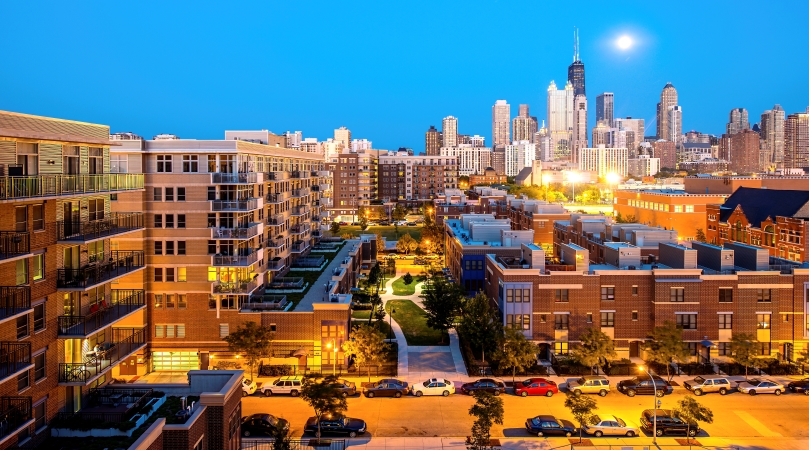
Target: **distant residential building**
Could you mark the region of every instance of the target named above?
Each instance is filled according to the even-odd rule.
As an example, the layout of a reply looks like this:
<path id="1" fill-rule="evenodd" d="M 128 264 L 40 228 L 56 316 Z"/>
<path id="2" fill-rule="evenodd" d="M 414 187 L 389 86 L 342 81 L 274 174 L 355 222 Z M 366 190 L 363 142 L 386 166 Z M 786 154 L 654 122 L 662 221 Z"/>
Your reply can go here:
<path id="1" fill-rule="evenodd" d="M 440 155 L 440 149 L 443 145 L 442 132 L 438 130 L 433 126 L 431 125 L 427 132 L 425 134 L 425 154 L 429 156 L 430 155 Z"/>
<path id="2" fill-rule="evenodd" d="M 332 138 L 329 138 L 325 141 L 320 143 L 320 147 L 324 154 L 326 162 L 332 161 L 336 157 L 341 154 L 348 149 L 342 142 Z"/>
<path id="3" fill-rule="evenodd" d="M 749 130 L 750 128 L 747 109 L 743 108 L 733 108 L 729 114 L 729 121 L 726 126 L 726 135 L 733 135 L 744 130 Z"/>
<path id="4" fill-rule="evenodd" d="M 482 174 L 475 174 L 469 175 L 469 186 L 485 185 L 505 183 L 508 181 L 506 175 L 497 174 L 495 170 L 491 167 L 487 167 Z"/>
<path id="5" fill-rule="evenodd" d="M 440 156 L 447 157 L 452 157 L 456 158 L 460 175 L 466 176 L 483 173 L 485 169 L 492 166 L 492 149 L 488 147 L 473 147 L 468 144 L 456 147 L 442 147 L 440 150 Z"/>
<path id="6" fill-rule="evenodd" d="M 528 141 L 535 143 L 534 139 L 538 128 L 537 120 L 536 117 L 531 117 L 529 111 L 529 105 L 520 103 L 518 116 L 513 119 L 512 122 L 513 137 L 512 141 Z"/>
<path id="7" fill-rule="evenodd" d="M 452 116 L 446 116 L 442 121 L 442 146 L 447 147 L 456 147 L 458 144 L 457 138 L 458 132 L 458 119 Z"/>
<path id="8" fill-rule="evenodd" d="M 378 173 L 379 179 L 379 198 L 388 199 L 392 201 L 407 200 L 407 201 L 431 199 L 444 194 L 445 189 L 457 189 L 458 175 L 458 165 L 455 157 L 432 156 L 412 156 L 403 151 L 379 157 Z"/>
<path id="9" fill-rule="evenodd" d="M 573 145 L 572 162 L 577 162 L 578 152 L 579 149 L 588 147 L 588 138 L 587 133 L 588 129 L 587 124 L 587 101 L 586 96 L 582 94 L 577 94 L 574 98 L 573 131 L 572 137 Z"/>
<path id="10" fill-rule="evenodd" d="M 742 174 L 756 173 L 760 171 L 759 159 L 760 137 L 758 133 L 748 129 L 743 129 L 732 135 L 724 135 L 720 140 L 720 146 L 719 157 L 728 161 L 730 171 Z"/>
<path id="11" fill-rule="evenodd" d="M 610 128 L 614 126 L 614 93 L 608 92 L 600 94 L 596 97 L 596 123 L 603 122 Z"/>
<path id="12" fill-rule="evenodd" d="M 643 142 L 645 130 L 645 119 L 634 119 L 630 117 L 625 118 L 615 118 L 613 127 L 622 130 L 631 130 L 633 133 L 633 139 L 627 142 L 627 147 L 630 151 L 630 155 L 637 151 L 640 144 Z"/>
<path id="13" fill-rule="evenodd" d="M 253 143 L 267 145 L 274 147 L 284 147 L 286 138 L 282 135 L 277 135 L 267 130 L 245 130 L 241 131 L 226 131 L 225 140 L 236 140 Z M 161 135 L 155 136 L 153 140 L 180 140 L 179 136 L 163 134 Z"/>
<path id="14" fill-rule="evenodd" d="M 115 133 L 110 133 L 110 140 L 118 141 L 119 140 L 143 140 L 142 137 L 131 132 L 119 132 Z"/>
<path id="15" fill-rule="evenodd" d="M 636 158 L 630 158 L 628 161 L 628 173 L 630 176 L 637 177 L 654 176 L 660 171 L 660 162 L 659 158 L 653 158 L 648 155 L 640 155 Z"/>
<path id="16" fill-rule="evenodd" d="M 505 174 L 506 169 L 505 165 L 506 161 L 505 155 L 506 153 L 505 148 L 494 148 L 491 154 L 491 167 L 495 169 L 498 174 Z"/>
<path id="17" fill-rule="evenodd" d="M 667 112 L 668 122 L 667 124 L 669 135 L 666 139 L 679 144 L 682 140 L 682 106 L 676 105 L 669 108 Z"/>
<path id="18" fill-rule="evenodd" d="M 289 148 L 295 149 L 299 149 L 303 139 L 301 131 L 297 131 L 293 132 L 288 131 L 283 134 L 285 141 L 284 147 Z"/>
<path id="19" fill-rule="evenodd" d="M 531 167 L 536 155 L 536 145 L 527 140 L 522 141 L 516 141 L 506 147 L 505 152 L 505 175 L 512 177 L 516 176 L 524 167 Z"/>
<path id="20" fill-rule="evenodd" d="M 550 137 L 551 151 L 550 149 L 551 159 L 563 159 L 570 158 L 572 146 L 572 132 L 574 124 L 573 118 L 574 108 L 574 92 L 573 85 L 568 82 L 563 89 L 558 89 L 554 81 L 551 81 L 547 91 L 547 104 L 548 136 Z"/>
<path id="21" fill-rule="evenodd" d="M 307 153 L 323 153 L 323 148 L 322 150 L 321 145 L 316 138 L 304 138 L 300 143 L 300 150 Z"/>
<path id="22" fill-rule="evenodd" d="M 468 144 L 472 146 L 473 147 L 485 147 L 485 137 L 477 135 L 475 135 L 470 137 L 469 136 L 469 140 Z"/>
<path id="23" fill-rule="evenodd" d="M 351 131 L 344 126 L 342 126 L 338 129 L 334 130 L 334 141 L 338 142 L 342 144 L 342 148 L 347 149 L 351 148 L 351 142 L 352 140 L 351 135 Z"/>
<path id="24" fill-rule="evenodd" d="M 536 134 L 535 132 L 534 143 L 536 144 L 537 154 L 536 159 L 543 161 L 553 161 L 553 156 L 551 138 L 548 133 L 548 130 L 543 121 L 542 125 Z"/>
<path id="25" fill-rule="evenodd" d="M 614 173 L 625 177 L 628 173 L 628 149 L 624 148 L 609 148 L 601 146 L 596 148 L 583 148 L 579 150 L 578 165 L 580 171 L 584 171 L 597 173 L 601 177 Z"/>
<path id="26" fill-rule="evenodd" d="M 785 143 L 785 113 L 783 109 L 780 105 L 776 104 L 772 109 L 764 112 L 761 116 L 760 134 L 761 138 L 764 143 L 767 156 L 766 161 L 768 166 L 773 166 L 779 169 L 783 167 Z"/>
<path id="27" fill-rule="evenodd" d="M 801 113 L 791 114 L 786 118 L 784 136 L 785 141 L 784 150 L 784 163 L 783 165 L 785 169 L 797 169 L 809 167 L 809 107 L 806 113 Z"/>
<path id="28" fill-rule="evenodd" d="M 677 162 L 676 147 L 674 142 L 665 140 L 658 140 L 651 143 L 653 153 L 653 157 L 660 159 L 661 168 L 665 168 L 674 170 L 677 166 Z"/>
<path id="29" fill-rule="evenodd" d="M 504 147 L 511 142 L 510 121 L 510 106 L 506 100 L 497 100 L 492 108 L 492 144 L 494 148 Z"/>
<path id="30" fill-rule="evenodd" d="M 533 230 L 533 243 L 541 247 L 550 253 L 552 251 L 554 242 L 553 231 L 555 221 L 570 219 L 570 212 L 565 209 L 561 204 L 554 204 L 539 200 L 521 199 L 514 199 L 510 197 L 507 200 L 508 206 L 507 213 L 512 225 L 512 229 L 517 230 Z"/>
<path id="31" fill-rule="evenodd" d="M 353 139 L 351 142 L 351 152 L 358 152 L 372 149 L 372 141 L 365 139 Z"/>
<path id="32" fill-rule="evenodd" d="M 677 105 L 678 103 L 678 95 L 676 90 L 671 83 L 667 83 L 664 87 L 661 93 L 661 99 L 657 106 L 657 138 L 662 139 L 676 141 L 671 139 L 672 131 L 670 124 L 670 120 L 669 109 Z"/>
<path id="33" fill-rule="evenodd" d="M 686 171 L 690 173 L 705 174 L 721 173 L 728 171 L 728 162 L 722 159 L 710 158 L 700 160 L 679 162 L 678 165 L 678 169 Z"/>
<path id="34" fill-rule="evenodd" d="M 692 130 L 684 134 L 684 142 L 689 143 L 703 143 L 712 145 L 718 142 L 717 138 L 715 136 L 702 133 L 697 131 Z"/>

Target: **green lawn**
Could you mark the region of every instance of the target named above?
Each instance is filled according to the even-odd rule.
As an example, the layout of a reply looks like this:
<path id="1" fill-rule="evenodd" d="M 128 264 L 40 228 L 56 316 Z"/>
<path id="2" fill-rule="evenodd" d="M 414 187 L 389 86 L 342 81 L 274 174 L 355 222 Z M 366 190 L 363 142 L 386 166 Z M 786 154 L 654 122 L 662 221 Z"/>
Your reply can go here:
<path id="1" fill-rule="evenodd" d="M 442 333 L 433 329 L 428 327 L 426 323 L 426 314 L 420 307 L 410 300 L 391 300 L 386 303 L 386 311 L 390 314 L 391 308 L 396 309 L 392 319 L 397 322 L 402 329 L 408 345 L 419 346 L 444 345 L 448 345 L 448 339 L 444 339 L 442 344 Z"/>
<path id="2" fill-rule="evenodd" d="M 421 239 L 422 227 L 423 226 L 419 225 L 414 227 L 404 226 L 398 227 L 398 235 L 394 226 L 371 226 L 365 231 L 361 231 L 358 226 L 341 226 L 338 235 L 349 233 L 354 236 L 358 236 L 361 234 L 372 234 L 378 232 L 389 241 L 396 241 L 404 234 L 409 233 L 415 240 L 419 241 Z"/>
<path id="3" fill-rule="evenodd" d="M 370 313 L 370 311 L 354 311 L 352 314 L 352 326 L 362 324 L 366 324 Z M 384 334 L 386 338 L 393 337 L 388 320 L 387 315 L 384 321 L 374 321 L 374 326 Z"/>
<path id="4" fill-rule="evenodd" d="M 393 295 L 407 296 L 415 294 L 415 287 L 418 281 L 416 276 L 413 276 L 413 281 L 408 285 L 405 284 L 403 278 L 405 277 L 399 277 L 392 283 Z"/>

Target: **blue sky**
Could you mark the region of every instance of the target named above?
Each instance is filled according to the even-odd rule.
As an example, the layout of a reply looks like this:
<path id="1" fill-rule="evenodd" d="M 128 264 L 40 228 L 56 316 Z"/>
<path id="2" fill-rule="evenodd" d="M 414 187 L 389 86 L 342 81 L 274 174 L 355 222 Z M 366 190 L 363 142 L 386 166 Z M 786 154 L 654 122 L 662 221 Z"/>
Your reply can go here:
<path id="1" fill-rule="evenodd" d="M 484 135 L 491 142 L 491 105 L 498 99 L 508 99 L 515 116 L 518 103 L 528 103 L 539 120 L 545 119 L 546 90 L 551 79 L 562 85 L 572 58 L 572 29 L 579 26 L 592 126 L 597 93 L 614 91 L 616 116 L 644 117 L 651 130 L 660 90 L 670 80 L 678 90 L 686 129 L 722 134 L 731 107 L 747 107 L 752 122 L 777 102 L 789 113 L 803 111 L 809 103 L 809 57 L 804 35 L 809 2 L 684 1 L 662 4 L 656 1 L 592 2 L 571 2 L 511 1 L 355 1 L 182 2 L 178 1 L 109 2 L 0 2 L 0 51 L 4 61 L 0 75 L 0 109 L 109 124 L 113 131 L 132 131 L 147 137 L 170 132 L 186 138 L 224 138 L 224 129 L 302 130 L 305 136 L 326 139 L 339 126 L 348 126 L 354 137 L 371 139 L 377 148 L 411 147 L 422 152 L 425 131 L 449 114 L 458 117 L 460 133 Z M 613 42 L 626 33 L 638 43 L 630 51 L 619 52 Z"/>

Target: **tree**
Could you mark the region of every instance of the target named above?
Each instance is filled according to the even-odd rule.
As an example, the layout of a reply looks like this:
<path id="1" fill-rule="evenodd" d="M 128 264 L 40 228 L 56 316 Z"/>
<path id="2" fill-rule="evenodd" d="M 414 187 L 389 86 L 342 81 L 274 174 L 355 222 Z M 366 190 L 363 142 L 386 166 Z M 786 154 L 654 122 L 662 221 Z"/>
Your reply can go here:
<path id="1" fill-rule="evenodd" d="M 427 323 L 429 327 L 442 332 L 442 344 L 443 342 L 443 333 L 452 328 L 463 299 L 465 294 L 461 287 L 456 284 L 447 282 L 444 278 L 438 277 L 433 277 L 430 283 L 426 284 L 421 296 L 424 309 L 426 313 Z"/>
<path id="2" fill-rule="evenodd" d="M 395 208 L 394 208 L 392 212 L 392 216 L 393 220 L 398 221 L 404 220 L 407 214 L 407 210 L 400 204 L 397 204 Z"/>
<path id="3" fill-rule="evenodd" d="M 571 392 L 567 392 L 566 395 L 565 405 L 570 411 L 574 418 L 579 423 L 580 441 L 582 443 L 582 436 L 583 428 L 588 422 L 597 408 L 597 403 L 594 397 L 590 396 L 577 396 Z"/>
<path id="4" fill-rule="evenodd" d="M 501 347 L 495 355 L 497 361 L 500 368 L 510 368 L 512 371 L 512 382 L 514 382 L 517 370 L 525 369 L 534 365 L 537 361 L 536 356 L 539 352 L 538 346 L 527 339 L 521 331 L 513 328 L 505 328 Z"/>
<path id="5" fill-rule="evenodd" d="M 382 233 L 379 231 L 375 231 L 374 233 L 376 237 L 376 245 L 377 255 L 379 255 L 383 253 L 385 249 L 385 239 L 383 239 Z"/>
<path id="6" fill-rule="evenodd" d="M 668 379 L 670 382 L 673 376 L 670 372 L 670 362 L 675 361 L 682 362 L 687 361 L 690 356 L 690 352 L 682 337 L 682 329 L 672 322 L 666 320 L 663 325 L 654 328 L 653 333 L 649 336 L 650 340 L 645 343 L 645 349 L 647 353 L 647 360 L 665 365 Z"/>
<path id="7" fill-rule="evenodd" d="M 695 234 L 695 239 L 699 242 L 705 243 L 707 242 L 707 238 L 702 228 L 697 228 Z"/>
<path id="8" fill-rule="evenodd" d="M 700 422 L 709 423 L 707 424 L 713 423 L 713 412 L 707 407 L 698 403 L 694 397 L 687 395 L 682 400 L 678 401 L 678 405 L 674 410 L 675 415 L 687 423 L 687 435 L 690 443 L 691 433 L 691 425 L 693 424 L 698 427 Z"/>
<path id="9" fill-rule="evenodd" d="M 598 329 L 592 328 L 588 328 L 580 337 L 581 344 L 577 346 L 570 351 L 572 359 L 583 365 L 590 367 L 592 372 L 594 368 L 602 359 L 609 360 L 617 358 L 613 340 L 607 335 Z"/>
<path id="10" fill-rule="evenodd" d="M 378 286 L 381 281 L 381 275 L 382 277 L 381 269 L 379 264 L 375 264 L 369 272 L 366 282 L 367 282 L 367 286 L 372 287 L 376 287 L 377 294 L 379 290 Z"/>
<path id="11" fill-rule="evenodd" d="M 358 218 L 358 223 L 361 230 L 364 231 L 368 228 L 368 220 L 366 216 L 361 214 Z"/>
<path id="12" fill-rule="evenodd" d="M 359 369 L 364 365 L 368 370 L 368 378 L 370 383 L 370 366 L 379 366 L 384 360 L 385 356 L 390 348 L 389 344 L 385 342 L 385 335 L 379 330 L 369 324 L 360 325 L 360 326 L 353 330 L 350 340 L 345 341 L 342 345 L 343 351 L 354 356 L 354 362 Z"/>
<path id="13" fill-rule="evenodd" d="M 494 448 L 490 444 L 491 429 L 494 424 L 502 425 L 504 417 L 504 408 L 502 399 L 484 391 L 475 391 L 473 395 L 476 402 L 469 410 L 469 415 L 476 418 L 473 425 L 470 439 L 467 440 L 467 449 L 472 450 L 486 450 Z"/>
<path id="14" fill-rule="evenodd" d="M 413 282 L 413 278 L 411 274 L 408 271 L 402 278 L 402 280 L 405 285 L 409 285 Z"/>
<path id="15" fill-rule="evenodd" d="M 401 236 L 398 240 L 396 245 L 397 251 L 402 252 L 408 254 L 418 248 L 418 242 L 408 233 L 404 234 L 406 235 Z"/>
<path id="16" fill-rule="evenodd" d="M 493 350 L 497 348 L 497 343 L 498 339 L 502 334 L 502 326 L 497 309 L 492 307 L 486 294 L 481 292 L 471 298 L 463 299 L 460 309 L 460 316 L 459 323 L 457 327 L 458 334 L 463 336 L 474 348 L 479 348 L 482 353 L 484 363 L 486 350 Z"/>
<path id="17" fill-rule="evenodd" d="M 277 421 L 275 425 L 270 429 L 270 434 L 273 439 L 272 446 L 272 450 L 292 450 L 292 446 L 291 437 L 289 434 L 289 428 L 285 427 L 281 421 Z"/>
<path id="18" fill-rule="evenodd" d="M 303 378 L 301 387 L 300 396 L 309 406 L 313 408 L 318 424 L 317 438 L 321 438 L 321 430 L 320 425 L 321 417 L 331 415 L 338 415 L 348 409 L 347 400 L 343 397 L 335 386 L 339 378 L 335 375 L 329 375 L 324 377 L 320 375 L 308 375 Z"/>
<path id="19" fill-rule="evenodd" d="M 333 221 L 330 226 L 329 230 L 333 236 L 338 236 L 339 232 L 340 232 L 341 226 L 338 221 Z"/>
<path id="20" fill-rule="evenodd" d="M 240 353 L 244 353 L 246 362 L 250 370 L 250 377 L 254 379 L 255 369 L 262 358 L 270 357 L 271 351 L 271 344 L 273 337 L 273 333 L 270 328 L 251 321 L 245 323 L 244 326 L 239 326 L 227 336 L 223 338 L 227 343 L 230 351 Z"/>
<path id="21" fill-rule="evenodd" d="M 759 348 L 756 344 L 757 342 L 754 336 L 748 333 L 734 333 L 731 338 L 730 347 L 732 358 L 736 363 L 745 366 L 745 379 L 748 379 L 748 370 L 749 366 L 754 365 L 759 353 Z"/>

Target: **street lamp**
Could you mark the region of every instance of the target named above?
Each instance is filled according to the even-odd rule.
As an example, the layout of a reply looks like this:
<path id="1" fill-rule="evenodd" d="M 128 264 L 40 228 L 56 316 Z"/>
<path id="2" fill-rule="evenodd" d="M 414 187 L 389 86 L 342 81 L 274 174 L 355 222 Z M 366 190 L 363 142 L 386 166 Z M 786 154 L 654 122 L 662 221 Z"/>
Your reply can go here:
<path id="1" fill-rule="evenodd" d="M 572 203 L 575 203 L 575 184 L 579 179 L 579 174 L 575 172 L 568 172 L 568 180 L 571 182 L 572 186 L 572 192 L 573 194 L 572 199 Z"/>
<path id="2" fill-rule="evenodd" d="M 612 200 L 611 200 L 614 204 L 614 190 L 613 185 L 617 185 L 621 180 L 621 176 L 618 174 L 613 172 L 606 175 L 606 180 L 610 189 L 610 192 Z"/>
<path id="3" fill-rule="evenodd" d="M 653 387 L 654 397 L 654 409 L 653 432 L 653 444 L 656 445 L 656 439 L 657 435 L 656 431 L 657 427 L 656 428 L 657 418 L 657 409 L 659 400 L 657 398 L 656 382 L 655 382 L 651 368 L 647 368 L 643 366 L 639 366 L 640 370 L 646 373 L 650 376 Z"/>
<path id="4" fill-rule="evenodd" d="M 396 313 L 395 308 L 392 307 L 389 316 L 389 339 L 392 340 L 392 334 L 393 336 L 392 329 L 392 315 Z"/>
<path id="5" fill-rule="evenodd" d="M 335 338 L 332 338 L 326 347 L 329 349 L 333 349 L 334 353 L 333 358 L 333 374 L 336 375 L 336 361 L 337 351 L 336 342 Z"/>

